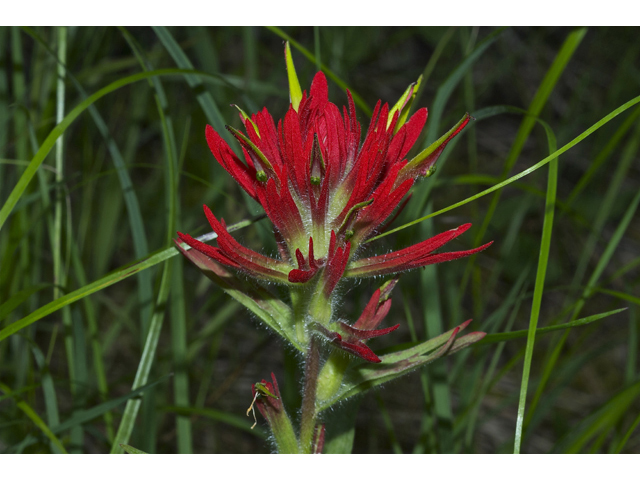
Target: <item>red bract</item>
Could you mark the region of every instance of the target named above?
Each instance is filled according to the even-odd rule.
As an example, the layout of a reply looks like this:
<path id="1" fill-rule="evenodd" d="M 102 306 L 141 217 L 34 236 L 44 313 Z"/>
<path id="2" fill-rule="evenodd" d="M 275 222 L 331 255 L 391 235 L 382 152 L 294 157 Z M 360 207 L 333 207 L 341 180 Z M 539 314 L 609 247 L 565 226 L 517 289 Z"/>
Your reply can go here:
<path id="1" fill-rule="evenodd" d="M 353 326 L 341 321 L 334 322 L 330 326 L 333 330 L 316 323 L 312 324 L 312 328 L 335 346 L 343 350 L 372 363 L 380 363 L 381 359 L 364 343 L 369 339 L 385 335 L 399 328 L 400 324 L 382 329 L 376 329 L 389 312 L 391 305 L 391 300 L 389 296 L 398 279 L 395 278 L 376 290 L 359 318 Z"/>

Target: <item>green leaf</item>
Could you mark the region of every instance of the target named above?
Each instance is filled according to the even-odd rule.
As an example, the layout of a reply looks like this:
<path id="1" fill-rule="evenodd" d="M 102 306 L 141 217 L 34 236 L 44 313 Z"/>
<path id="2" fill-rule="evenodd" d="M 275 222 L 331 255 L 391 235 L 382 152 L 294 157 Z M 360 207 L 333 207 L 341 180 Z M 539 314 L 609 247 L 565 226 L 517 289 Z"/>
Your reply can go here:
<path id="1" fill-rule="evenodd" d="M 427 127 L 427 135 L 422 146 L 427 146 L 433 143 L 436 139 L 437 132 L 440 126 L 440 121 L 443 114 L 447 102 L 455 89 L 466 73 L 487 49 L 490 46 L 498 39 L 500 35 L 506 31 L 507 27 L 501 27 L 488 35 L 461 63 L 438 88 L 433 105 L 430 109 L 429 116 L 429 121 Z"/>
<path id="2" fill-rule="evenodd" d="M 620 392 L 594 413 L 581 422 L 577 427 L 572 428 L 570 432 L 553 450 L 554 453 L 579 453 L 588 442 L 599 434 L 608 431 L 613 430 L 620 420 L 629 410 L 640 395 L 640 382 L 636 382 Z"/>
<path id="3" fill-rule="evenodd" d="M 587 31 L 585 28 L 575 30 L 568 35 L 538 88 L 528 108 L 529 115 L 525 116 L 522 121 L 515 139 L 504 165 L 502 177 L 506 177 L 514 166 L 542 110 L 559 79 Z M 479 245 L 492 219 L 496 209 L 502 192 L 498 192 L 493 197 L 480 229 L 476 235 L 475 244 Z"/>
<path id="4" fill-rule="evenodd" d="M 171 282 L 171 262 L 166 262 L 163 267 L 159 290 L 155 306 L 145 341 L 144 348 L 141 356 L 133 383 L 132 389 L 139 388 L 147 383 L 151 369 L 155 360 L 155 355 L 165 314 L 165 306 L 169 294 Z M 123 416 L 111 449 L 111 453 L 119 453 L 116 446 L 127 441 L 128 442 L 133 430 L 138 412 L 142 403 L 142 399 L 131 399 L 127 401 Z"/>
<path id="5" fill-rule="evenodd" d="M 611 137 L 605 146 L 591 162 L 588 169 L 574 188 L 566 201 L 567 206 L 571 206 L 582 191 L 591 180 L 597 171 L 609 158 L 612 153 L 619 144 L 624 136 L 640 116 L 640 107 L 637 107 L 625 120 Z"/>
<path id="6" fill-rule="evenodd" d="M 141 271 L 163 262 L 179 254 L 178 250 L 172 246 L 158 251 L 145 258 L 116 270 L 100 279 L 82 287 L 39 308 L 30 314 L 0 330 L 0 341 L 12 335 L 48 315 L 89 295 L 121 281 Z M 242 221 L 227 228 L 229 232 L 241 229 L 253 223 L 256 219 Z M 212 232 L 196 238 L 201 241 L 208 241 L 218 236 Z"/>
<path id="7" fill-rule="evenodd" d="M 205 90 L 202 90 L 203 84 L 202 80 L 196 75 L 186 75 L 187 84 L 197 93 L 197 99 L 208 120 L 212 125 L 216 131 L 218 131 L 231 147 L 234 143 L 224 129 L 225 123 L 224 119 L 211 93 Z M 166 27 L 158 26 L 152 28 L 173 59 L 180 68 L 194 70 L 193 64 L 173 37 Z"/>
<path id="8" fill-rule="evenodd" d="M 30 418 L 37 428 L 41 430 L 58 450 L 63 453 L 68 453 L 61 442 L 42 419 L 25 401 L 16 399 L 16 404 L 20 410 L 21 410 Z M 0 389 L 4 391 L 5 394 L 10 395 L 13 393 L 12 389 L 0 382 Z"/>
<path id="9" fill-rule="evenodd" d="M 342 385 L 336 395 L 318 406 L 318 412 L 323 410 L 338 402 L 368 390 L 374 387 L 405 375 L 420 367 L 428 364 L 441 357 L 452 354 L 482 339 L 486 335 L 482 332 L 475 332 L 456 338 L 457 334 L 470 323 L 466 321 L 464 324 L 434 338 L 408 349 L 381 356 L 381 363 L 376 364 L 360 362 L 354 362 L 347 368 Z"/>
<path id="10" fill-rule="evenodd" d="M 108 94 L 125 86 L 139 81 L 158 76 L 169 75 L 207 75 L 197 71 L 180 69 L 161 69 L 152 71 L 140 73 L 116 80 L 84 100 L 64 117 L 48 135 L 32 159 L 0 211 L 0 229 L 1 229 L 38 169 L 59 138 L 79 115 L 101 98 Z"/>
<path id="11" fill-rule="evenodd" d="M 119 406 L 129 400 L 134 398 L 138 398 L 147 390 L 152 388 L 168 379 L 171 375 L 166 375 L 159 379 L 145 385 L 117 398 L 107 401 L 88 409 L 75 411 L 69 419 L 59 424 L 54 430 L 55 433 L 60 433 L 75 426 L 88 422 Z"/>
<path id="12" fill-rule="evenodd" d="M 558 159 L 556 158 L 549 164 L 549 168 L 542 237 L 539 253 L 539 258 L 531 312 L 522 378 L 515 436 L 514 453 L 519 453 L 521 447 L 525 405 L 536 333 L 543 293 L 550 248 L 555 209 L 558 178 Z M 556 138 L 549 127 L 547 133 L 549 153 L 553 153 L 557 149 Z"/>
<path id="13" fill-rule="evenodd" d="M 145 391 L 154 387 L 171 376 L 167 375 L 159 379 L 142 387 L 132 391 L 122 396 L 102 403 L 94 407 L 84 410 L 76 410 L 69 419 L 51 428 L 53 434 L 58 435 L 72 428 L 90 421 L 102 415 L 106 412 L 110 411 L 124 403 L 129 399 L 139 397 Z M 26 438 L 23 443 L 23 447 L 31 445 L 38 441 L 36 437 Z M 20 392 L 12 392 L 15 395 Z"/>
<path id="14" fill-rule="evenodd" d="M 356 398 L 342 404 L 337 408 L 327 410 L 322 416 L 322 421 L 325 425 L 326 429 L 324 446 L 322 454 L 348 454 L 352 453 L 353 446 L 355 435 L 355 430 L 357 415 L 361 402 L 361 398 Z"/>
<path id="15" fill-rule="evenodd" d="M 9 298 L 0 305 L 0 322 L 6 318 L 9 314 L 32 295 L 37 292 L 44 289 L 53 286 L 50 284 L 41 284 L 28 287 L 18 292 Z"/>
<path id="16" fill-rule="evenodd" d="M 368 116 L 372 116 L 372 110 L 363 99 L 340 78 L 324 64 L 320 63 L 322 71 L 342 89 L 345 90 L 350 90 L 354 101 L 364 112 Z M 316 64 L 316 57 L 309 51 L 278 27 L 267 26 L 266 28 L 279 36 L 288 42 L 308 59 L 312 62 Z"/>
<path id="17" fill-rule="evenodd" d="M 171 412 L 181 416 L 189 417 L 194 416 L 199 416 L 211 419 L 252 434 L 262 439 L 266 439 L 267 435 L 261 427 L 257 426 L 252 429 L 252 423 L 243 417 L 218 410 L 210 408 L 185 407 L 174 405 L 162 406 L 163 411 Z"/>
<path id="18" fill-rule="evenodd" d="M 623 437 L 616 446 L 612 453 L 621 453 L 622 450 L 635 430 L 640 424 L 640 413 L 636 418 Z"/>

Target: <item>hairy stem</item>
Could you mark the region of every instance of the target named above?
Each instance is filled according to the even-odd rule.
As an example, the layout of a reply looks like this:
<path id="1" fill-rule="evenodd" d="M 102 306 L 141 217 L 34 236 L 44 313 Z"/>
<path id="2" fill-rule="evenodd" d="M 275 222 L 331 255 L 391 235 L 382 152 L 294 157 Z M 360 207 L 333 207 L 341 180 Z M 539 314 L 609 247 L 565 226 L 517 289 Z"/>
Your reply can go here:
<path id="1" fill-rule="evenodd" d="M 312 335 L 310 340 L 309 347 L 306 358 L 305 371 L 305 380 L 303 394 L 300 433 L 300 443 L 301 453 L 311 453 L 312 449 L 312 440 L 315 427 L 316 413 L 316 394 L 319 369 L 320 356 L 318 340 Z"/>

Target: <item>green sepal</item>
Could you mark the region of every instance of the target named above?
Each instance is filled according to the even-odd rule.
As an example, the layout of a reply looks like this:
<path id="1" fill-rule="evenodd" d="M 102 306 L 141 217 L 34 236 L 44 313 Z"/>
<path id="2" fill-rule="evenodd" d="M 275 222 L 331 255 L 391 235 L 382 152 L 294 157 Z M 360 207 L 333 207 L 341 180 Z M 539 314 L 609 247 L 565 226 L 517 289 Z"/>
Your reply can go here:
<path id="1" fill-rule="evenodd" d="M 270 428 L 277 447 L 278 454 L 296 454 L 300 453 L 300 449 L 297 437 L 290 418 L 287 413 L 283 411 L 282 414 L 274 416 L 272 420 L 269 423 Z"/>
<path id="2" fill-rule="evenodd" d="M 336 403 L 366 391 L 381 384 L 394 380 L 432 362 L 438 358 L 452 354 L 480 340 L 485 336 L 485 332 L 474 332 L 457 338 L 458 333 L 470 322 L 465 323 L 441 335 L 408 349 L 381 356 L 381 363 L 375 364 L 364 362 L 353 362 L 346 369 L 340 388 L 334 397 L 319 402 L 318 411 L 327 409 Z"/>
<path id="3" fill-rule="evenodd" d="M 289 41 L 285 42 L 285 56 L 290 96 L 290 101 L 295 111 L 297 111 L 302 98 L 302 92 L 293 61 Z"/>
<path id="4" fill-rule="evenodd" d="M 344 376 L 350 362 L 354 359 L 345 352 L 337 349 L 333 349 L 323 366 L 319 375 L 316 397 L 318 404 L 323 405 L 332 400 L 340 389 Z"/>
<path id="5" fill-rule="evenodd" d="M 389 299 L 392 291 L 398 282 L 401 274 L 397 274 L 392 278 L 383 283 L 383 285 L 379 288 L 380 292 L 380 297 L 378 301 L 379 305 Z"/>

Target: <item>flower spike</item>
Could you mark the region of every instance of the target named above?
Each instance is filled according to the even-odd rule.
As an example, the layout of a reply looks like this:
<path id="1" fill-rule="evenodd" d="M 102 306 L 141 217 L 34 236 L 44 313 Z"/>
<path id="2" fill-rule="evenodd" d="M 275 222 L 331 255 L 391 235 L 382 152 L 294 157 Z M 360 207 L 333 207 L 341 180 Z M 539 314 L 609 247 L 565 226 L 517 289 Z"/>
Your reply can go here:
<path id="1" fill-rule="evenodd" d="M 278 247 L 278 258 L 271 258 L 241 245 L 227 232 L 225 224 L 205 206 L 205 213 L 217 237 L 217 246 L 205 244 L 181 232 L 179 238 L 229 274 L 242 274 L 263 282 L 282 284 L 297 290 L 292 299 L 295 314 L 289 325 L 296 331 L 298 346 L 309 342 L 308 328 L 312 322 L 319 325 L 317 329 L 340 348 L 369 361 L 376 362 L 378 358 L 365 343 L 367 339 L 389 333 L 398 327 L 377 328 L 390 309 L 390 298 L 380 290 L 376 292 L 358 320 L 352 325 L 337 320 L 332 311 L 340 292 L 339 284 L 346 278 L 361 278 L 399 273 L 422 266 L 468 256 L 487 248 L 489 244 L 467 251 L 437 253 L 438 249 L 471 227 L 469 223 L 398 251 L 366 258 L 358 257 L 360 247 L 389 224 L 406 203 L 405 199 L 417 179 L 433 173 L 437 159 L 447 145 L 472 120 L 468 113 L 448 132 L 412 159 L 406 158 L 421 134 L 428 118 L 427 108 L 409 114 L 417 93 L 421 87 L 422 78 L 411 84 L 394 105 L 377 101 L 364 138 L 351 92 L 346 91 L 346 106 L 340 108 L 329 101 L 327 80 L 323 72 L 316 73 L 308 90 L 303 91 L 296 73 L 289 42 L 284 48 L 291 103 L 284 117 L 276 122 L 266 109 L 250 114 L 237 107 L 244 130 L 227 127 L 242 148 L 243 158 L 239 158 L 212 127 L 206 127 L 206 139 L 214 157 L 250 196 L 261 204 L 272 223 Z"/>
<path id="2" fill-rule="evenodd" d="M 411 111 L 422 84 L 422 76 L 409 85 L 395 105 L 378 100 L 363 136 L 351 91 L 346 91 L 346 105 L 338 106 L 329 101 L 328 81 L 323 72 L 316 73 L 308 90 L 301 90 L 289 42 L 284 47 L 290 102 L 284 116 L 276 122 L 266 108 L 249 114 L 236 105 L 243 128 L 226 127 L 243 152 L 238 156 L 211 126 L 205 128 L 206 141 L 215 159 L 252 199 L 260 204 L 271 222 L 277 246 L 277 257 L 272 258 L 242 245 L 231 235 L 225 223 L 204 206 L 204 212 L 217 240 L 212 246 L 179 231 L 176 247 L 210 278 L 307 357 L 299 439 L 284 408 L 275 376 L 252 385 L 253 400 L 247 414 L 257 409 L 266 417 L 279 453 L 322 453 L 325 429 L 317 420 L 317 412 L 344 398 L 401 375 L 442 356 L 450 354 L 483 338 L 482 331 L 457 337 L 468 322 L 431 340 L 378 357 L 367 343 L 371 339 L 392 333 L 401 325 L 381 326 L 392 306 L 391 294 L 401 272 L 474 254 L 487 248 L 491 243 L 466 251 L 442 252 L 438 251 L 471 227 L 468 223 L 397 251 L 363 258 L 361 246 L 388 227 L 405 205 L 417 180 L 434 174 L 437 160 L 449 142 L 466 127 L 472 118 L 467 114 L 437 141 L 412 158 L 407 157 L 421 135 L 429 115 L 426 107 Z M 382 275 L 395 275 L 375 291 L 356 322 L 348 322 L 333 310 L 340 304 L 341 281 Z M 282 286 L 290 290 L 290 305 L 280 299 Z M 327 343 L 334 349 L 329 355 L 322 351 Z M 278 292 L 272 292 L 269 284 L 279 284 Z"/>

